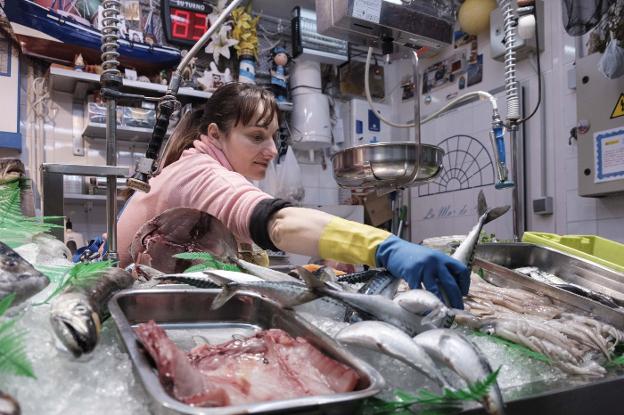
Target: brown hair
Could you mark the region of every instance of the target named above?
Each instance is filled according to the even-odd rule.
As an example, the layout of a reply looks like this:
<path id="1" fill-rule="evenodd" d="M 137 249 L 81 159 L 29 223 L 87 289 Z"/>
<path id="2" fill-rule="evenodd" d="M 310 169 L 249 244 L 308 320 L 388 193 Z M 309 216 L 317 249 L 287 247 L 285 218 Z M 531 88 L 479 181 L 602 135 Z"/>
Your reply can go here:
<path id="1" fill-rule="evenodd" d="M 209 125 L 214 122 L 221 131 L 227 134 L 235 126 L 239 124 L 245 125 L 252 121 L 257 115 L 257 126 L 268 127 L 278 112 L 277 104 L 274 95 L 266 89 L 252 84 L 230 83 L 218 88 L 207 101 L 205 105 L 185 115 L 176 127 L 170 138 L 170 142 L 159 166 L 159 170 L 178 160 L 184 150 L 193 147 L 193 140 L 198 140 L 201 134 L 206 134 Z M 258 115 L 257 110 L 262 103 L 262 113 Z"/>

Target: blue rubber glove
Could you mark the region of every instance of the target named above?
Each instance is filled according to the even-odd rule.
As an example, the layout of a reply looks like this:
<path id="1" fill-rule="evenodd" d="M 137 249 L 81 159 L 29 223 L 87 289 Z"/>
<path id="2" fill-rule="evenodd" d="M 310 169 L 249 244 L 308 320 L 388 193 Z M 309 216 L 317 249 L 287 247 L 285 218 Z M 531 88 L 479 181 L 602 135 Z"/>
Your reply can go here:
<path id="1" fill-rule="evenodd" d="M 470 271 L 464 264 L 449 256 L 429 248 L 400 239 L 396 236 L 392 235 L 379 244 L 376 253 L 377 266 L 386 268 L 393 276 L 405 279 L 411 288 L 421 288 L 419 284 L 423 283 L 426 289 L 445 301 L 442 295 L 443 291 L 452 308 L 463 309 L 462 296 L 468 294 L 470 279 Z"/>

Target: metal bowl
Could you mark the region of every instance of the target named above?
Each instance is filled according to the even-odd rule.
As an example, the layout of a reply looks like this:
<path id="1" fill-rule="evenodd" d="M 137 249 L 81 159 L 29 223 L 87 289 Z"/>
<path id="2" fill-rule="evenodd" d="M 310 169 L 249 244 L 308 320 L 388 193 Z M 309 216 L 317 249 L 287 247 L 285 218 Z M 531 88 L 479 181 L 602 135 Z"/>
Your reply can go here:
<path id="1" fill-rule="evenodd" d="M 332 156 L 334 178 L 341 187 L 361 189 L 386 188 L 398 188 L 407 187 L 433 179 L 442 170 L 442 159 L 444 155 L 444 151 L 438 147 L 426 144 L 420 144 L 421 160 L 417 175 L 415 171 L 417 162 L 417 144 L 413 142 L 396 142 L 394 143 L 378 143 L 355 146 L 338 152 Z"/>

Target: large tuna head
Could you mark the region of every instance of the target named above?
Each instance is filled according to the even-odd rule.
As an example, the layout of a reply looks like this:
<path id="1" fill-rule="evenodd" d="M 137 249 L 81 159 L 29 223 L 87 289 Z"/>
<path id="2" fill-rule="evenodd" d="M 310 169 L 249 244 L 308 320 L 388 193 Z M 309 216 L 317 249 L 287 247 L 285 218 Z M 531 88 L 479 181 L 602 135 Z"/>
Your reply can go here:
<path id="1" fill-rule="evenodd" d="M 52 303 L 50 317 L 51 324 L 58 338 L 75 357 L 79 357 L 83 354 L 90 353 L 94 349 L 97 344 L 101 325 L 99 316 L 93 309 L 87 301 L 85 296 L 77 292 L 75 293 L 66 293 L 60 296 Z"/>
<path id="2" fill-rule="evenodd" d="M 0 242 L 0 300 L 14 292 L 16 295 L 12 305 L 20 303 L 43 289 L 49 284 L 49 278 L 38 271 L 29 263 L 12 249 L 4 243 Z"/>

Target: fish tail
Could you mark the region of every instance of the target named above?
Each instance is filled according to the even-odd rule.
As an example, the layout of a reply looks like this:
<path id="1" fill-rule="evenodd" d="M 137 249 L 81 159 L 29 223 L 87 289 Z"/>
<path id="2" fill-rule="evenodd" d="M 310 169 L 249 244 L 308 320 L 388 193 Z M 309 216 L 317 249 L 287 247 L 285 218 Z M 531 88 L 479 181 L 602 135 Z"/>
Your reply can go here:
<path id="1" fill-rule="evenodd" d="M 482 190 L 480 190 L 478 196 L 478 201 L 477 206 L 479 217 L 487 212 L 488 208 L 485 196 Z"/>
<path id="2" fill-rule="evenodd" d="M 211 310 L 215 310 L 220 308 L 232 298 L 237 292 L 236 288 L 228 284 L 222 286 L 221 291 L 214 299 L 210 307 Z"/>
<path id="3" fill-rule="evenodd" d="M 312 289 L 317 289 L 324 288 L 325 286 L 324 282 L 319 279 L 313 274 L 306 269 L 302 267 L 297 267 L 297 270 L 300 276 L 308 287 Z"/>
<path id="4" fill-rule="evenodd" d="M 488 209 L 487 212 L 486 216 L 483 223 L 485 224 L 494 220 L 506 213 L 510 208 L 509 204 L 504 206 L 498 207 L 492 209 Z"/>

